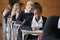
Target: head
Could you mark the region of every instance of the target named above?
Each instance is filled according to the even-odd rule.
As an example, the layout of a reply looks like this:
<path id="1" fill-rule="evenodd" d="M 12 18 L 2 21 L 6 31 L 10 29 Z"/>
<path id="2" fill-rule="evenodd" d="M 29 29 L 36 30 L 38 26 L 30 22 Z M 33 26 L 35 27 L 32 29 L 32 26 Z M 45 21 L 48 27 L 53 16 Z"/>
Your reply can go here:
<path id="1" fill-rule="evenodd" d="M 9 4 L 13 7 L 14 4 L 19 2 L 21 0 L 9 0 Z"/>
<path id="2" fill-rule="evenodd" d="M 16 5 L 16 12 L 17 12 L 21 11 L 21 7 L 19 3 L 16 3 L 15 7 Z"/>
<path id="3" fill-rule="evenodd" d="M 26 9 L 29 13 L 30 12 L 32 11 L 34 7 L 34 3 L 32 1 L 28 1 L 26 5 Z"/>
<path id="4" fill-rule="evenodd" d="M 15 12 L 19 12 L 21 8 L 19 3 L 15 3 L 12 9 L 13 10 L 15 10 Z"/>
<path id="5" fill-rule="evenodd" d="M 34 8 L 34 14 L 36 17 L 40 17 L 42 13 L 42 9 L 41 5 L 37 2 L 36 1 Z"/>
<path id="6" fill-rule="evenodd" d="M 15 3 L 12 9 L 11 16 L 12 14 L 12 16 L 16 14 L 16 12 L 20 12 L 20 10 L 21 8 L 19 3 Z"/>
<path id="7" fill-rule="evenodd" d="M 12 8 L 10 4 L 8 4 L 7 7 L 10 11 Z"/>

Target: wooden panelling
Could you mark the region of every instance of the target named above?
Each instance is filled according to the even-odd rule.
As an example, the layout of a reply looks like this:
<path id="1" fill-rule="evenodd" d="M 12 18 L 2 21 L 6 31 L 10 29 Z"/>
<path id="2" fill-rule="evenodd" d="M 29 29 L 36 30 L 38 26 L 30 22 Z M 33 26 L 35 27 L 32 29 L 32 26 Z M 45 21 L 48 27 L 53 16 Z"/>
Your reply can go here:
<path id="1" fill-rule="evenodd" d="M 2 20 L 3 16 L 2 18 L 2 12 L 8 3 L 8 0 L 0 0 L 0 24 L 2 24 Z"/>
<path id="2" fill-rule="evenodd" d="M 0 40 L 2 40 L 2 26 L 0 26 Z"/>
<path id="3" fill-rule="evenodd" d="M 46 17 L 53 15 L 55 15 L 60 16 L 60 0 L 31 0 L 35 2 L 38 1 L 41 5 L 43 9 L 43 11 L 42 15 Z M 0 0 L 0 23 L 2 23 L 2 11 L 6 6 L 8 4 L 8 0 Z M 24 3 L 23 7 L 21 8 L 24 9 L 25 8 L 26 2 L 29 0 L 19 0 L 23 3 Z"/>

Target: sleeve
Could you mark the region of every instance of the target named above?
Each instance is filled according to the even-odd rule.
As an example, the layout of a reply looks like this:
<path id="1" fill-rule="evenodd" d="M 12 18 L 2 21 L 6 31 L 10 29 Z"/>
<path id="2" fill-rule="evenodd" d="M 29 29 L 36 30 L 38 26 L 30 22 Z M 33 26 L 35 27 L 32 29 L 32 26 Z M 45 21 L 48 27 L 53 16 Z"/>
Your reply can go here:
<path id="1" fill-rule="evenodd" d="M 11 16 L 11 11 L 9 11 L 9 13 L 8 11 L 4 17 L 7 18 L 10 14 Z"/>
<path id="2" fill-rule="evenodd" d="M 11 10 L 6 9 L 4 10 L 3 10 L 2 14 L 3 12 L 3 16 L 4 16 Z"/>
<path id="3" fill-rule="evenodd" d="M 7 14 L 9 10 L 5 9 L 2 13 L 3 13 L 3 17 L 4 16 Z"/>
<path id="4" fill-rule="evenodd" d="M 30 18 L 27 18 L 23 24 L 25 26 L 30 26 L 31 28 L 31 25 L 32 17 L 28 17 Z"/>
<path id="5" fill-rule="evenodd" d="M 4 17 L 6 13 L 7 13 L 5 9 L 2 13 L 3 13 L 3 15 Z"/>

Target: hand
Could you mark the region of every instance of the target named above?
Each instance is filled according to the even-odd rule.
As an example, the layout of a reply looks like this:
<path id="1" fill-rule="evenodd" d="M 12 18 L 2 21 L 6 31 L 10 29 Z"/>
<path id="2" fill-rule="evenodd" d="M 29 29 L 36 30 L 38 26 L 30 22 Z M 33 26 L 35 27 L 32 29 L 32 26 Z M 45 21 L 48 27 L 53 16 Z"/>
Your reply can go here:
<path id="1" fill-rule="evenodd" d="M 34 31 L 39 29 L 37 27 L 33 27 L 32 30 Z"/>
<path id="2" fill-rule="evenodd" d="M 12 21 L 11 17 L 8 17 L 7 21 L 10 23 Z"/>

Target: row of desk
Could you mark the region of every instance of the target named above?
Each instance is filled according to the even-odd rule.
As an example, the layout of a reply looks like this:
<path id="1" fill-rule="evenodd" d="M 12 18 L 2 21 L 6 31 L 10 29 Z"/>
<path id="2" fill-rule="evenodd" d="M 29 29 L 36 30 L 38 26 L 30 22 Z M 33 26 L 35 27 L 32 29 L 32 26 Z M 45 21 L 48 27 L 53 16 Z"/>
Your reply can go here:
<path id="1" fill-rule="evenodd" d="M 22 32 L 22 40 L 24 40 L 24 35 L 29 34 L 39 34 L 43 33 L 43 30 L 38 30 L 34 31 L 30 30 L 21 30 Z M 14 24 L 15 28 L 16 27 L 18 26 L 19 27 L 22 25 L 18 24 Z"/>

